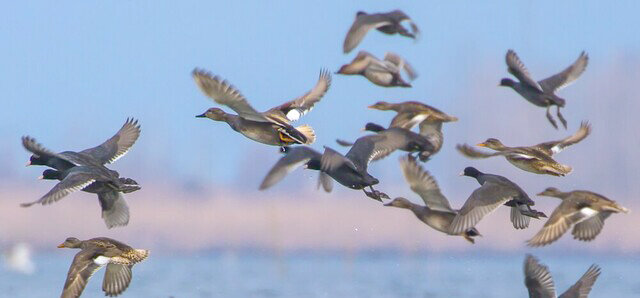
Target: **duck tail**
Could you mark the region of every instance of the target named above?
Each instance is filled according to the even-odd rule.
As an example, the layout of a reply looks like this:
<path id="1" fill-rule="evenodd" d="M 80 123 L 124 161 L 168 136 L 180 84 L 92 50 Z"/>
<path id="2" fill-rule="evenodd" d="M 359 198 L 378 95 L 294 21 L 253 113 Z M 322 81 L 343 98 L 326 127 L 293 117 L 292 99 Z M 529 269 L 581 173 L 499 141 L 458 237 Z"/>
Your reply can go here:
<path id="1" fill-rule="evenodd" d="M 305 136 L 307 140 L 305 144 L 309 145 L 310 144 L 314 143 L 316 139 L 316 136 L 314 131 L 313 128 L 307 125 L 303 125 L 295 128 L 296 130 Z"/>

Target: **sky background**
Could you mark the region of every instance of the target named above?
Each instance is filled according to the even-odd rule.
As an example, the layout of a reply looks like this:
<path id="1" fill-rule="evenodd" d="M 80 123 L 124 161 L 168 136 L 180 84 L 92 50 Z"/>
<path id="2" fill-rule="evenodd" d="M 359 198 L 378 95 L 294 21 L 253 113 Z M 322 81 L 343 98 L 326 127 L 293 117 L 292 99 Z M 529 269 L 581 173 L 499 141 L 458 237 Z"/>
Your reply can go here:
<path id="1" fill-rule="evenodd" d="M 174 249 L 246 248 L 354 250 L 386 248 L 414 251 L 473 250 L 525 250 L 523 243 L 544 224 L 540 220 L 524 231 L 513 231 L 508 220 L 508 210 L 500 210 L 478 225 L 484 236 L 475 247 L 431 230 L 404 210 L 384 208 L 354 191 L 338 186 L 331 195 L 315 190 L 315 172 L 297 170 L 267 192 L 256 191 L 262 178 L 279 157 L 278 148 L 256 143 L 231 130 L 226 124 L 193 117 L 216 105 L 198 90 L 190 73 L 197 66 L 230 80 L 258 110 L 265 110 L 305 93 L 314 86 L 321 68 L 335 71 L 363 49 L 381 58 L 388 50 L 400 54 L 420 73 L 410 89 L 376 87 L 363 77 L 334 75 L 331 88 L 319 104 L 298 123 L 313 125 L 318 138 L 313 148 L 334 147 L 336 138 L 356 139 L 366 121 L 388 124 L 394 113 L 365 109 L 376 101 L 420 100 L 461 119 L 444 127 L 445 146 L 425 167 L 434 175 L 454 206 L 460 206 L 477 185 L 476 181 L 456 175 L 467 165 L 508 177 L 523 187 L 549 215 L 557 200 L 533 196 L 550 185 L 564 190 L 585 189 L 600 193 L 632 209 L 639 210 L 638 132 L 640 105 L 636 89 L 640 78 L 640 31 L 637 1 L 525 1 L 367 2 L 325 1 L 313 3 L 297 1 L 253 2 L 138 1 L 111 3 L 20 1 L 3 4 L 0 32 L 0 88 L 4 104 L 0 112 L 0 142 L 3 152 L 0 158 L 0 244 L 26 240 L 40 247 L 51 247 L 71 234 L 83 238 L 105 235 L 121 239 L 135 239 L 151 247 Z M 20 136 L 29 135 L 54 151 L 80 150 L 97 145 L 114 134 L 129 116 L 140 119 L 143 134 L 130 152 L 110 168 L 137 180 L 144 189 L 127 195 L 132 220 L 127 228 L 105 230 L 94 195 L 78 192 L 51 206 L 21 209 L 18 203 L 35 200 L 54 185 L 34 180 L 44 168 L 23 166 L 30 155 L 20 145 Z M 508 145 L 531 145 L 572 135 L 583 119 L 593 123 L 593 135 L 557 156 L 557 160 L 574 168 L 572 175 L 561 178 L 522 172 L 501 159 L 469 160 L 455 152 L 455 143 L 476 143 L 495 136 Z M 545 111 L 528 103 L 511 89 L 496 87 L 501 78 L 509 76 L 503 59 L 507 49 L 514 49 L 537 80 L 566 68 L 584 49 L 591 57 L 586 71 L 576 83 L 558 93 L 568 101 L 563 113 L 569 122 L 569 130 L 554 130 L 544 116 Z M 380 12 L 402 8 L 422 29 L 418 41 L 371 31 L 353 52 L 342 54 L 342 41 L 357 11 Z M 571 240 L 569 234 L 548 250 L 561 250 L 568 247 L 589 251 L 640 252 L 640 241 L 636 236 L 640 215 L 613 215 L 596 241 L 587 244 Z M 371 166 L 369 171 L 382 181 L 379 188 L 393 196 L 404 195 L 419 203 L 404 183 L 396 154 Z"/>

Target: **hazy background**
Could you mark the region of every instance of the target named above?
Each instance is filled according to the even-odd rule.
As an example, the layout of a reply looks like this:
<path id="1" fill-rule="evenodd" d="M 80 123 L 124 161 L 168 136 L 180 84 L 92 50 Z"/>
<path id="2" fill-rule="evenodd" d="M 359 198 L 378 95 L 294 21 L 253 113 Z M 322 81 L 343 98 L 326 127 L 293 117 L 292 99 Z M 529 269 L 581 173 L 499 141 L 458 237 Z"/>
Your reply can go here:
<path id="1" fill-rule="evenodd" d="M 82 238 L 109 236 L 162 253 L 245 250 L 276 254 L 299 251 L 329 252 L 478 253 L 553 253 L 624 254 L 638 262 L 639 190 L 638 85 L 640 81 L 640 31 L 637 2 L 551 1 L 453 1 L 441 2 L 250 1 L 198 2 L 131 1 L 106 3 L 19 1 L 3 3 L 0 31 L 0 86 L 2 101 L 0 135 L 0 246 L 26 240 L 40 250 L 49 250 L 70 235 Z M 313 147 L 320 150 L 324 144 L 337 148 L 334 138 L 356 139 L 366 121 L 388 124 L 394 113 L 365 109 L 375 101 L 421 100 L 461 119 L 444 127 L 445 143 L 441 152 L 425 165 L 455 207 L 461 206 L 478 182 L 457 174 L 471 164 L 483 171 L 503 175 L 522 186 L 548 215 L 559 201 L 534 195 L 550 185 L 564 190 L 585 189 L 600 193 L 635 211 L 610 217 L 601 235 L 592 243 L 575 242 L 569 234 L 548 248 L 526 249 L 525 243 L 545 222 L 533 221 L 529 229 L 516 232 L 508 221 L 508 210 L 499 210 L 477 225 L 483 235 L 475 245 L 431 230 L 405 210 L 383 207 L 359 193 L 339 186 L 329 195 L 315 189 L 317 172 L 298 170 L 264 193 L 256 190 L 262 178 L 279 157 L 278 148 L 255 143 L 232 131 L 226 124 L 193 117 L 216 105 L 199 92 L 189 73 L 198 66 L 232 81 L 258 110 L 264 110 L 301 95 L 315 85 L 321 67 L 335 71 L 361 49 L 382 58 L 387 50 L 406 58 L 420 74 L 410 89 L 381 88 L 360 77 L 334 75 L 330 91 L 300 123 L 312 125 L 319 137 Z M 79 150 L 97 145 L 115 133 L 130 115 L 140 120 L 143 133 L 131 151 L 111 167 L 141 183 L 143 190 L 125 195 L 132 213 L 128 227 L 106 230 L 95 195 L 77 192 L 53 205 L 20 208 L 18 203 L 36 200 L 55 184 L 35 180 L 44 167 L 23 167 L 29 156 L 20 143 L 20 136 L 29 135 L 54 151 Z M 522 172 L 501 159 L 469 160 L 455 152 L 455 143 L 475 143 L 494 136 L 508 145 L 530 145 L 572 135 L 583 119 L 593 123 L 593 135 L 557 156 L 558 161 L 572 166 L 575 171 L 564 179 Z M 563 113 L 569 122 L 569 130 L 554 130 L 544 116 L 545 111 L 528 103 L 511 89 L 496 87 L 500 79 L 508 75 L 503 57 L 508 49 L 515 49 L 534 77 L 540 80 L 565 68 L 585 49 L 591 57 L 586 71 L 576 83 L 558 93 L 568 101 Z M 418 41 L 371 32 L 351 54 L 342 54 L 342 41 L 358 10 L 378 12 L 401 8 L 416 21 L 422 32 Z M 420 202 L 403 181 L 396 154 L 370 167 L 370 173 L 382 180 L 378 188 L 394 196 L 403 195 Z"/>

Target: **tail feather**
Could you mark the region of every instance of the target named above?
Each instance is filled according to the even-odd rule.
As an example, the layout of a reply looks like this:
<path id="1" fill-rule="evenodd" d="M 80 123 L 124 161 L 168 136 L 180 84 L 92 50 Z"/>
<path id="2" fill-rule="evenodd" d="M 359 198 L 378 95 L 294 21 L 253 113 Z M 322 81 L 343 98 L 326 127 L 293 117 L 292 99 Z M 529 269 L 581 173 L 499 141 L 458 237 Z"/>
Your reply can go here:
<path id="1" fill-rule="evenodd" d="M 295 129 L 306 137 L 307 141 L 305 144 L 309 145 L 315 142 L 316 138 L 315 132 L 314 131 L 312 127 L 308 125 L 303 125 L 295 128 Z"/>

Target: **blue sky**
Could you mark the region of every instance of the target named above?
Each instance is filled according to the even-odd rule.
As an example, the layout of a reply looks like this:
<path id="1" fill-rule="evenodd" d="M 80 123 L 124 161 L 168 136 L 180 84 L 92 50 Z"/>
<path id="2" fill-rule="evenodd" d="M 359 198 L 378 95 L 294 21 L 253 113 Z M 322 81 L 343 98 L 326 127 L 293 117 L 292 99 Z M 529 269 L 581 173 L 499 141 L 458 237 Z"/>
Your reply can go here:
<path id="1" fill-rule="evenodd" d="M 420 74 L 412 89 L 387 89 L 378 87 L 359 77 L 334 76 L 332 88 L 314 110 L 299 123 L 313 125 L 319 137 L 315 149 L 327 144 L 333 146 L 334 138 L 354 138 L 360 135 L 359 130 L 368 120 L 387 124 L 393 114 L 366 110 L 366 106 L 376 101 L 421 100 L 461 118 L 453 130 L 439 161 L 432 163 L 435 171 L 457 173 L 465 161 L 455 162 L 455 169 L 447 170 L 450 158 L 463 159 L 453 151 L 454 142 L 483 140 L 487 134 L 471 135 L 469 127 L 484 125 L 495 130 L 503 120 L 487 119 L 489 114 L 506 108 L 488 94 L 499 94 L 538 123 L 528 144 L 560 137 L 573 131 L 557 132 L 545 124 L 544 111 L 527 104 L 512 91 L 495 87 L 500 78 L 507 75 L 503 56 L 508 48 L 515 49 L 535 76 L 541 78 L 557 72 L 573 61 L 583 49 L 592 57 L 583 81 L 596 82 L 597 71 L 617 62 L 622 76 L 627 64 L 619 62 L 624 58 L 638 65 L 640 45 L 640 31 L 637 20 L 638 3 L 631 1 L 602 2 L 588 1 L 521 1 L 507 4 L 502 1 L 463 1 L 415 2 L 378 1 L 374 3 L 335 1 L 311 3 L 299 1 L 256 2 L 242 1 L 139 1 L 98 3 L 17 1 L 4 3 L 0 31 L 0 88 L 5 104 L 0 113 L 3 123 L 0 130 L 5 156 L 0 159 L 9 176 L 32 179 L 41 169 L 24 170 L 22 166 L 28 156 L 20 146 L 19 137 L 28 133 L 53 150 L 82 149 L 100 143 L 115 132 L 129 115 L 140 119 L 144 132 L 133 150 L 113 167 L 126 175 L 145 180 L 224 184 L 250 180 L 250 186 L 259 185 L 259 180 L 278 157 L 276 148 L 255 143 L 230 130 L 225 124 L 193 118 L 215 104 L 201 94 L 189 74 L 194 67 L 204 68 L 227 79 L 240 89 L 257 109 L 264 110 L 301 95 L 314 85 L 321 67 L 333 70 L 351 60 L 358 50 L 366 50 L 380 57 L 387 51 L 394 51 L 407 59 Z M 371 32 L 351 55 L 341 53 L 342 41 L 357 11 L 378 12 L 401 8 L 415 20 L 423 32 L 418 41 Z M 570 101 L 564 115 L 570 119 L 570 127 L 576 128 L 580 120 L 593 116 L 580 106 L 585 100 L 570 97 L 592 87 L 580 81 L 561 92 Z M 389 175 L 378 166 L 378 175 L 399 181 L 397 167 Z M 471 112 L 483 101 L 489 102 L 481 113 Z M 395 167 L 396 158 L 387 164 Z"/>

